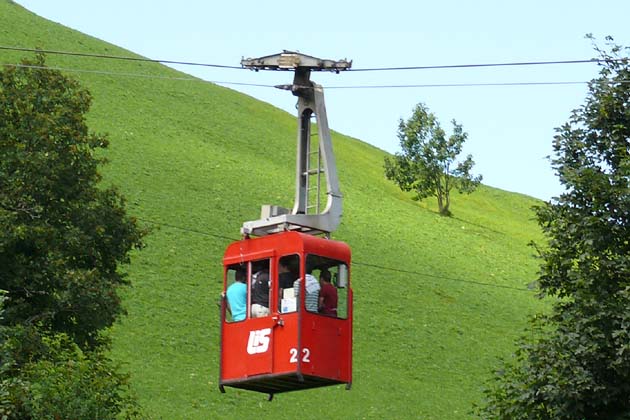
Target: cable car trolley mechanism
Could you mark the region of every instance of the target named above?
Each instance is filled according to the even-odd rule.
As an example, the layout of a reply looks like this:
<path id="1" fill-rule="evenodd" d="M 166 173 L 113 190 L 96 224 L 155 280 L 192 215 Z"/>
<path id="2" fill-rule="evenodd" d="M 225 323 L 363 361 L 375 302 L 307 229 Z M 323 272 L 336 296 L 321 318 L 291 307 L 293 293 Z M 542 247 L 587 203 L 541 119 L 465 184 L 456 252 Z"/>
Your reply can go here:
<path id="1" fill-rule="evenodd" d="M 349 69 L 352 63 L 346 60 L 326 60 L 294 52 L 285 51 L 279 54 L 241 61 L 241 66 L 254 70 L 286 70 L 294 72 L 293 84 L 275 86 L 290 91 L 298 98 L 298 124 L 295 203 L 292 209 L 268 205 L 262 205 L 260 220 L 245 222 L 241 228 L 243 239 L 229 245 L 224 254 L 224 290 L 221 308 L 221 344 L 219 388 L 231 387 L 267 393 L 270 399 L 277 393 L 341 384 L 349 390 L 352 382 L 352 290 L 350 286 L 351 251 L 347 244 L 330 239 L 330 235 L 339 225 L 342 212 L 342 200 L 327 119 L 322 87 L 310 80 L 311 71 L 327 71 L 338 72 Z"/>

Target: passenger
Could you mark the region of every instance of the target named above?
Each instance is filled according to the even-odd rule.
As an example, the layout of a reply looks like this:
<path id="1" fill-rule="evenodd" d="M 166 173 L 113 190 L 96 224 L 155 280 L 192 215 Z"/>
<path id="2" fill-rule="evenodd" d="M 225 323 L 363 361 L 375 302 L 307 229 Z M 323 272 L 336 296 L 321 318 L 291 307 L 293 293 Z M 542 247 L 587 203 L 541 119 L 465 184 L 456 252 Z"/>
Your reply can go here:
<path id="1" fill-rule="evenodd" d="M 287 289 L 293 287 L 293 279 L 295 278 L 291 272 L 288 266 L 282 259 L 279 263 L 279 287 L 282 289 Z"/>
<path id="2" fill-rule="evenodd" d="M 247 302 L 246 272 L 242 269 L 238 269 L 235 274 L 235 282 L 229 286 L 223 296 L 227 298 L 227 309 L 232 316 L 232 321 L 240 321 L 244 320 L 246 316 Z"/>
<path id="3" fill-rule="evenodd" d="M 306 289 L 305 304 L 306 310 L 310 312 L 318 312 L 318 301 L 319 297 L 320 285 L 316 278 L 312 274 L 308 273 L 306 276 L 305 291 Z M 294 292 L 296 297 L 299 301 L 299 295 L 301 280 L 299 279 L 294 282 Z"/>
<path id="4" fill-rule="evenodd" d="M 337 316 L 338 295 L 336 287 L 331 284 L 331 273 L 327 270 L 322 270 L 319 277 L 321 289 L 319 295 L 319 312 L 326 315 Z"/>
<path id="5" fill-rule="evenodd" d="M 284 257 L 279 261 L 278 278 L 278 282 L 279 286 L 278 291 L 278 310 L 283 313 L 295 311 L 295 298 L 293 288 L 294 280 L 296 276 L 292 273 L 289 266 L 288 259 L 292 259 L 292 257 Z"/>
<path id="6" fill-rule="evenodd" d="M 266 316 L 270 314 L 269 305 L 269 297 L 270 279 L 268 270 L 262 270 L 253 275 L 251 288 L 252 292 L 251 303 L 252 301 L 251 310 L 251 316 L 254 318 Z"/>

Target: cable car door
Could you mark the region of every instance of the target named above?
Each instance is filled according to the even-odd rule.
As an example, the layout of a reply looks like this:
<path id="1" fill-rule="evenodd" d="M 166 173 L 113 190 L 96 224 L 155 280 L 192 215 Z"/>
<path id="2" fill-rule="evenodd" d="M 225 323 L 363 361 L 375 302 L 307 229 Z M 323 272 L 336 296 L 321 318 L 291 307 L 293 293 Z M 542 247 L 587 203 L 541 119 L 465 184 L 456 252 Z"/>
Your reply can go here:
<path id="1" fill-rule="evenodd" d="M 273 372 L 273 337 L 274 325 L 269 317 L 264 319 L 250 321 L 250 329 L 247 336 L 247 345 L 246 349 L 247 353 L 245 360 L 246 370 L 247 377 L 264 374 L 269 374 Z"/>
<path id="2" fill-rule="evenodd" d="M 273 369 L 273 335 L 275 323 L 270 310 L 272 293 L 271 272 L 271 255 L 267 252 L 243 255 L 245 261 L 228 266 L 227 291 L 228 302 L 230 297 L 231 277 L 236 278 L 237 272 L 242 270 L 245 284 L 241 286 L 246 296 L 242 296 L 245 306 L 237 319 L 232 320 L 223 325 L 223 343 L 224 373 L 230 378 L 243 378 L 272 373 Z"/>
<path id="3" fill-rule="evenodd" d="M 247 354 L 246 363 L 248 376 L 272 373 L 273 369 L 273 342 L 274 322 L 271 311 L 271 302 L 273 286 L 271 281 L 272 277 L 271 268 L 271 258 L 260 258 L 250 262 L 250 278 L 249 282 L 250 290 L 250 301 L 248 323 L 249 327 L 246 350 Z"/>

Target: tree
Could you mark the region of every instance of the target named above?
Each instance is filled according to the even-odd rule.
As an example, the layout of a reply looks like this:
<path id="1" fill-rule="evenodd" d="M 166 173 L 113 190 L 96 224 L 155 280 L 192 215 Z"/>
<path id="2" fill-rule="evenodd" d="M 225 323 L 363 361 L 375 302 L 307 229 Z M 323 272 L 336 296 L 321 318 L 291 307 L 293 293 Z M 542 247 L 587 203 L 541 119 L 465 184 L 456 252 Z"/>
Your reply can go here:
<path id="1" fill-rule="evenodd" d="M 8 420 L 37 419 L 74 419 L 81 420 L 104 419 L 134 419 L 143 417 L 136 399 L 130 388 L 128 375 L 117 372 L 119 366 L 110 360 L 100 351 L 83 352 L 66 334 L 60 333 L 49 334 L 31 326 L 20 325 L 8 327 L 0 325 L 0 418 Z"/>
<path id="2" fill-rule="evenodd" d="M 469 154 L 464 161 L 457 163 L 456 158 L 461 153 L 463 145 L 467 138 L 467 133 L 463 132 L 462 126 L 453 120 L 453 134 L 447 138 L 436 117 L 424 104 L 418 104 L 415 108 L 412 115 L 406 122 L 401 119 L 399 123 L 398 136 L 402 153 L 396 153 L 393 159 L 385 157 L 385 174 L 388 179 L 393 181 L 404 191 L 415 191 L 414 199 L 420 200 L 430 196 L 436 196 L 438 204 L 440 215 L 450 215 L 450 192 L 454 187 L 461 193 L 472 193 L 481 182 L 482 176 L 473 177 L 470 172 L 475 163 Z"/>
<path id="3" fill-rule="evenodd" d="M 536 208 L 538 221 L 549 241 L 548 246 L 538 251 L 543 260 L 538 281 L 541 294 L 557 298 L 549 315 L 534 317 L 535 339 L 523 338 L 514 359 L 501 369 L 486 391 L 486 403 L 478 412 L 485 419 L 630 419 L 630 84 L 630 67 L 628 59 L 620 56 L 623 50 L 609 39 L 610 53 L 599 49 L 601 70 L 598 78 L 590 82 L 585 104 L 573 111 L 569 122 L 558 128 L 554 140 L 554 156 L 552 164 L 566 190 L 559 198 Z"/>
<path id="4" fill-rule="evenodd" d="M 0 73 L 0 417 L 4 419 L 55 418 L 91 419 L 137 418 L 140 414 L 135 398 L 129 392 L 127 376 L 116 372 L 117 366 L 104 356 L 108 343 L 100 334 L 124 312 L 117 290 L 129 282 L 118 267 L 129 261 L 129 251 L 143 246 L 142 238 L 146 232 L 125 212 L 125 200 L 115 189 L 100 187 L 98 165 L 105 161 L 96 157 L 96 150 L 107 147 L 107 138 L 89 132 L 85 119 L 91 100 L 90 94 L 76 82 L 45 66 L 44 57 L 39 55 L 35 61 L 24 60 L 21 66 L 5 67 Z"/>
<path id="5" fill-rule="evenodd" d="M 22 66 L 5 68 L 0 74 L 0 288 L 8 291 L 3 324 L 36 324 L 49 331 L 67 333 L 83 350 L 98 345 L 100 331 L 111 325 L 123 311 L 118 293 L 119 287 L 128 283 L 118 265 L 129 262 L 129 251 L 142 246 L 143 230 L 137 226 L 136 220 L 126 215 L 124 198 L 113 188 L 98 187 L 100 176 L 96 168 L 105 160 L 96 157 L 95 150 L 108 147 L 106 136 L 90 133 L 84 118 L 92 100 L 89 92 L 59 72 L 46 68 L 42 55 L 34 61 L 25 61 Z"/>

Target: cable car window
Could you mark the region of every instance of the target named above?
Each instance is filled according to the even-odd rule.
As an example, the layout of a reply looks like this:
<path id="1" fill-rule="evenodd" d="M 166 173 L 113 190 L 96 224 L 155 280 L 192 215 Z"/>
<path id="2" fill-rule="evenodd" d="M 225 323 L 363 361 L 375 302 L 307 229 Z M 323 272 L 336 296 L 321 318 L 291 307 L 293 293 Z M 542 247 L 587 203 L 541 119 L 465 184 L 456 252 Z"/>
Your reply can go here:
<path id="1" fill-rule="evenodd" d="M 255 261 L 251 262 L 251 277 L 249 282 L 251 290 L 251 306 L 250 317 L 255 318 L 262 317 L 270 315 L 270 294 L 269 292 L 271 284 L 270 271 L 270 259 L 265 259 L 263 260 Z"/>
<path id="2" fill-rule="evenodd" d="M 245 319 L 247 311 L 247 304 L 248 300 L 246 278 L 247 280 L 247 266 L 244 264 L 235 264 L 230 266 L 229 266 L 226 272 L 226 310 L 226 322 L 232 322 L 241 321 Z"/>
<path id="3" fill-rule="evenodd" d="M 306 310 L 312 312 L 317 312 L 323 315 L 346 319 L 348 316 L 348 266 L 344 262 L 325 257 L 314 255 L 308 255 L 306 259 L 307 273 L 310 273 L 311 277 L 307 277 L 306 303 L 305 301 Z M 309 280 L 317 279 L 317 286 L 312 285 L 309 292 Z"/>
<path id="4" fill-rule="evenodd" d="M 293 285 L 296 280 L 299 276 L 300 259 L 298 255 L 290 255 L 279 258 L 277 274 L 278 272 L 278 311 L 281 313 L 295 312 L 297 308 L 297 303 Z"/>

